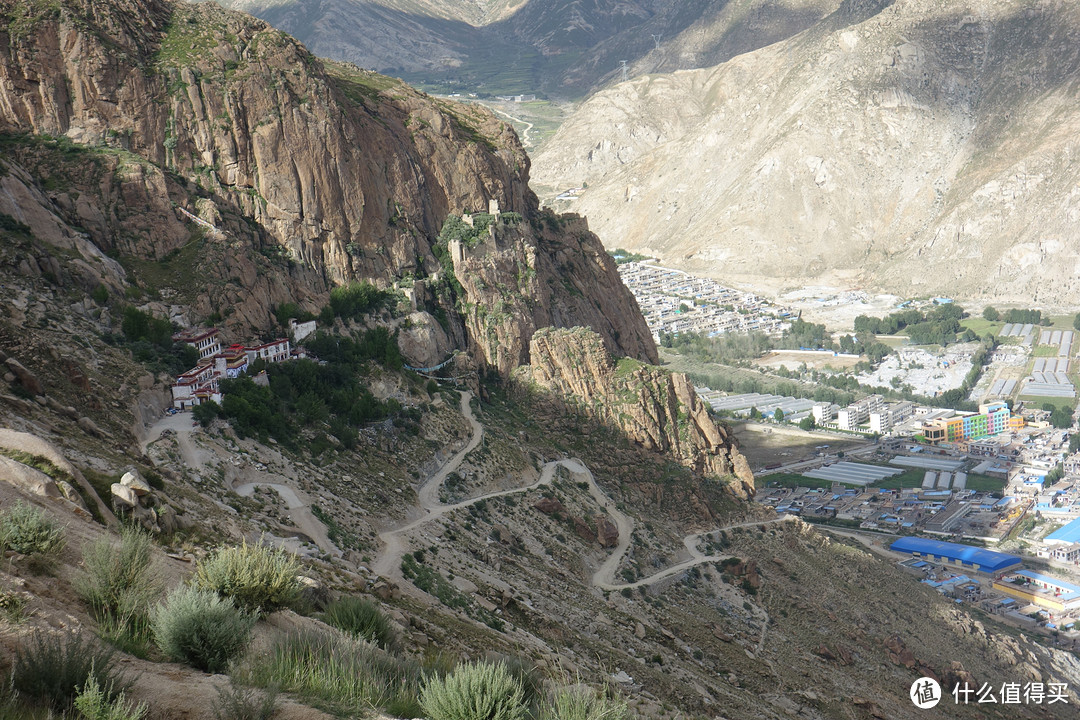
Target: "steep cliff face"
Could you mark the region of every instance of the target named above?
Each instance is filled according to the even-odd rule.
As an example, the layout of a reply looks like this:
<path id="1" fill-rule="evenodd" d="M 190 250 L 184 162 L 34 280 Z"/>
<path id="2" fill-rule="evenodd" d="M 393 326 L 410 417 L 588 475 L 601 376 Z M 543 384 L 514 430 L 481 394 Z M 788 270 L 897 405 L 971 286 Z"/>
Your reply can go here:
<path id="1" fill-rule="evenodd" d="M 428 98 L 399 82 L 350 66 L 319 61 L 291 38 L 252 18 L 208 3 L 193 5 L 157 0 L 137 0 L 122 7 L 85 0 L 0 0 L 0 14 L 9 21 L 0 30 L 0 132 L 65 138 L 57 161 L 43 164 L 40 144 L 8 136 L 44 209 L 102 250 L 138 261 L 169 259 L 189 246 L 195 226 L 181 208 L 217 227 L 208 237 L 218 243 L 223 262 L 209 263 L 202 253 L 193 268 L 208 288 L 187 299 L 195 322 L 217 312 L 251 329 L 270 326 L 272 306 L 291 299 L 317 308 L 330 286 L 361 278 L 385 285 L 404 277 L 423 278 L 441 271 L 432 244 L 447 215 L 486 208 L 491 201 L 530 220 L 537 218 L 537 201 L 528 188 L 528 160 L 514 132 L 483 109 Z M 547 324 L 595 326 L 615 353 L 650 359 L 655 351 L 642 321 L 621 318 L 634 307 L 594 237 L 589 246 L 593 260 L 567 264 L 562 232 L 522 234 L 518 255 L 535 254 L 538 285 L 566 282 L 588 296 L 594 282 L 621 296 L 616 302 L 569 301 L 551 292 L 503 324 L 499 342 L 526 344 L 533 329 Z M 483 323 L 460 321 L 454 307 L 446 306 L 452 324 L 446 334 L 452 347 L 488 348 L 488 340 L 474 337 Z M 72 150 L 92 150 L 94 169 L 74 183 L 65 179 L 79 159 Z M 483 279 L 489 288 L 516 284 L 514 277 L 502 277 L 498 258 L 486 263 Z M 491 353 L 491 364 L 506 372 L 524 353 Z M 490 298 L 465 278 L 472 291 L 462 300 L 481 309 Z M 18 203 L 0 197 L 0 212 L 21 213 Z M 558 270 L 586 272 L 585 276 L 546 277 Z M 216 281 L 237 284 L 229 292 L 212 290 Z M 49 176 L 65 176 L 64 182 L 44 182 Z"/>
<path id="2" fill-rule="evenodd" d="M 635 442 L 650 450 L 668 453 L 701 476 L 721 478 L 730 493 L 741 498 L 753 497 L 753 476 L 745 459 L 738 451 L 728 434 L 714 422 L 686 375 L 671 373 L 626 358 L 616 362 L 595 333 L 582 328 L 540 330 L 532 337 L 530 350 L 531 364 L 518 372 L 520 378 L 561 396 L 590 414 L 617 425 Z"/>
<path id="3" fill-rule="evenodd" d="M 466 324 L 473 354 L 505 375 L 518 365 L 530 362 L 530 339 L 537 328 L 586 325 L 598 332 L 606 351 L 654 363 L 658 361 L 652 337 L 636 303 L 620 281 L 614 262 L 581 217 L 541 214 L 534 223 L 497 224 L 473 247 L 460 243 L 450 243 L 447 251 L 464 294 L 457 306 Z"/>

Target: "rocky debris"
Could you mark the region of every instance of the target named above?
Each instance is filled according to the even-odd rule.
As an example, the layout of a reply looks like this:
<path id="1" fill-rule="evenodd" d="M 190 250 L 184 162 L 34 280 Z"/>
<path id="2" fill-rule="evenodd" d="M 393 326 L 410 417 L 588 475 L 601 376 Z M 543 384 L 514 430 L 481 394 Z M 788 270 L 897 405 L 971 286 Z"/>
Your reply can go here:
<path id="1" fill-rule="evenodd" d="M 560 515 L 564 517 L 569 516 L 569 512 L 563 503 L 555 498 L 547 497 L 542 497 L 532 505 L 534 508 L 543 513 L 549 515 Z"/>
<path id="2" fill-rule="evenodd" d="M 14 358 L 8 356 L 5 363 L 23 388 L 30 393 L 36 396 L 42 395 L 44 392 L 43 386 L 36 376 L 18 361 Z"/>
<path id="3" fill-rule="evenodd" d="M 742 499 L 753 495 L 753 477 L 748 465 L 725 430 L 714 422 L 686 376 L 625 359 L 616 362 L 597 334 L 584 328 L 538 330 L 530 344 L 530 365 L 518 371 L 518 376 L 558 395 L 571 405 L 619 427 L 634 441 L 651 451 L 668 453 L 700 475 L 725 479 L 728 491 Z"/>
<path id="4" fill-rule="evenodd" d="M 330 591 L 326 584 L 318 579 L 305 575 L 301 575 L 297 577 L 301 587 L 301 598 L 304 605 L 320 612 L 326 609 L 332 600 Z"/>
<path id="5" fill-rule="evenodd" d="M 893 635 L 888 638 L 885 642 L 885 646 L 889 660 L 895 664 L 902 665 L 910 669 L 915 667 L 919 664 L 913 653 L 907 648 L 905 644 L 899 636 Z"/>
<path id="6" fill-rule="evenodd" d="M 370 592 L 384 602 L 401 598 L 401 591 L 397 584 L 389 580 L 381 579 L 371 585 Z"/>
<path id="7" fill-rule="evenodd" d="M 850 650 L 844 646 L 837 644 L 834 651 L 824 644 L 822 644 L 813 652 L 818 656 L 827 661 L 846 666 L 854 664 L 854 658 Z"/>

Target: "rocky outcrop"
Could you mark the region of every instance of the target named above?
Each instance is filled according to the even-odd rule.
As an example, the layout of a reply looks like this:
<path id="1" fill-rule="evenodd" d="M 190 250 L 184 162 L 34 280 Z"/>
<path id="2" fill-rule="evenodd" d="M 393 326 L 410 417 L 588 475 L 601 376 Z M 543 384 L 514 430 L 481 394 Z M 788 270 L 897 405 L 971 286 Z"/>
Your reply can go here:
<path id="1" fill-rule="evenodd" d="M 138 0 L 125 4 L 70 0 L 51 12 L 29 13 L 26 3 L 0 0 L 0 11 L 23 19 L 0 30 L 0 132 L 32 133 L 13 142 L 14 178 L 0 195 L 0 210 L 28 225 L 34 236 L 81 253 L 84 286 L 103 276 L 112 288 L 135 282 L 187 306 L 191 322 L 219 313 L 239 334 L 272 325 L 272 308 L 289 300 L 317 310 L 333 285 L 363 278 L 385 287 L 399 279 L 433 277 L 444 271 L 432 249 L 446 216 L 487 209 L 492 202 L 524 219 L 523 230 L 496 247 L 470 252 L 459 269 L 463 297 L 437 296 L 413 341 L 415 360 L 442 360 L 419 346 L 427 342 L 475 351 L 479 364 L 506 372 L 527 359 L 528 339 L 538 326 L 591 325 L 613 352 L 649 360 L 656 355 L 646 327 L 600 244 L 580 220 L 542 215 L 528 185 L 529 160 L 512 129 L 482 107 L 430 99 L 400 82 L 352 66 L 319 61 L 291 38 L 253 18 L 209 4 Z M 136 262 L 133 279 L 105 254 L 170 263 L 171 273 L 156 279 Z M 442 337 L 430 321 L 446 314 Z M 499 300 L 504 287 L 513 300 Z"/>
<path id="2" fill-rule="evenodd" d="M 537 328 L 587 325 L 600 335 L 608 352 L 657 363 L 655 344 L 633 296 L 628 293 L 619 278 L 615 264 L 582 218 L 544 213 L 533 224 L 521 223 L 511 226 L 501 224 L 473 248 L 456 243 L 448 248 L 456 277 L 464 292 L 457 306 L 467 327 L 471 353 L 504 374 L 530 361 L 530 340 Z"/>
<path id="3" fill-rule="evenodd" d="M 746 461 L 724 429 L 715 423 L 685 374 L 672 373 L 625 358 L 616 361 L 596 333 L 582 328 L 544 329 L 533 335 L 530 345 L 530 365 L 521 369 L 516 377 L 560 396 L 594 417 L 617 426 L 633 441 L 651 451 L 668 453 L 700 476 L 722 479 L 728 491 L 738 497 L 747 498 L 753 495 L 753 476 Z"/>

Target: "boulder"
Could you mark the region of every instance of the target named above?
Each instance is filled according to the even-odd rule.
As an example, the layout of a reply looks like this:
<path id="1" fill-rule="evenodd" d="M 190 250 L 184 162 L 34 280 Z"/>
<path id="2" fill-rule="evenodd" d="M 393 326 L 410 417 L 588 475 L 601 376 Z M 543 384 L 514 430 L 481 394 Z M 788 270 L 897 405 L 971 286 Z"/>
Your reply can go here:
<path id="1" fill-rule="evenodd" d="M 162 505 L 155 509 L 157 517 L 157 522 L 163 534 L 170 535 L 176 531 L 179 526 L 177 514 L 171 506 L 167 505 Z"/>
<path id="2" fill-rule="evenodd" d="M 565 505 L 560 501 L 550 497 L 542 497 L 532 505 L 535 509 L 547 515 L 560 514 L 564 516 L 568 515 Z"/>
<path id="3" fill-rule="evenodd" d="M 619 533 L 617 526 L 605 515 L 596 515 L 597 533 L 597 539 L 602 547 L 607 548 L 612 548 L 618 545 Z"/>
<path id="4" fill-rule="evenodd" d="M 89 512 L 82 498 L 70 483 L 61 480 L 55 483 L 60 493 L 64 498 L 84 511 Z"/>
<path id="5" fill-rule="evenodd" d="M 40 496 L 58 498 L 63 496 L 56 483 L 51 478 L 40 471 L 23 464 L 5 456 L 0 456 L 0 479 L 28 493 Z"/>
<path id="6" fill-rule="evenodd" d="M 92 435 L 100 437 L 104 434 L 101 429 L 88 417 L 82 416 L 77 421 L 80 428 L 81 428 L 86 432 Z"/>
<path id="7" fill-rule="evenodd" d="M 7 366 L 15 376 L 22 387 L 34 395 L 42 395 L 44 392 L 43 387 L 37 377 L 14 358 L 9 357 L 6 361 Z"/>
<path id="8" fill-rule="evenodd" d="M 125 473 L 120 480 L 121 484 L 132 489 L 137 496 L 141 497 L 151 493 L 151 488 L 147 482 L 140 475 L 137 470 L 132 470 Z"/>
<path id="9" fill-rule="evenodd" d="M 138 497 L 133 489 L 120 483 L 113 483 L 110 489 L 114 505 L 118 504 L 128 508 L 134 508 L 139 507 L 139 502 Z"/>

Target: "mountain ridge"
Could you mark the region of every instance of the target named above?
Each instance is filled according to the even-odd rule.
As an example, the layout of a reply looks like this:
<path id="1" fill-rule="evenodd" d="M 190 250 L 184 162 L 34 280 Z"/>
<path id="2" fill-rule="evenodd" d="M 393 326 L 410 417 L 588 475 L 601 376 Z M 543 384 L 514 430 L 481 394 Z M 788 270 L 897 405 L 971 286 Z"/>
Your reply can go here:
<path id="1" fill-rule="evenodd" d="M 879 290 L 906 296 L 941 295 L 1020 304 L 1033 302 L 1066 308 L 1080 299 L 1072 271 L 1079 259 L 1069 241 L 1077 172 L 1070 132 L 1076 122 L 1069 111 L 1080 66 L 1072 48 L 1080 21 L 1073 8 L 1046 2 L 1024 9 L 977 2 L 953 9 L 915 1 L 862 5 L 859 13 L 838 12 L 800 35 L 710 68 L 642 78 L 597 94 L 574 114 L 534 160 L 533 182 L 552 189 L 588 183 L 588 190 L 573 204 L 611 245 L 655 253 L 688 269 L 764 289 L 808 283 Z"/>

